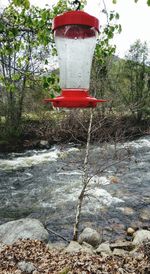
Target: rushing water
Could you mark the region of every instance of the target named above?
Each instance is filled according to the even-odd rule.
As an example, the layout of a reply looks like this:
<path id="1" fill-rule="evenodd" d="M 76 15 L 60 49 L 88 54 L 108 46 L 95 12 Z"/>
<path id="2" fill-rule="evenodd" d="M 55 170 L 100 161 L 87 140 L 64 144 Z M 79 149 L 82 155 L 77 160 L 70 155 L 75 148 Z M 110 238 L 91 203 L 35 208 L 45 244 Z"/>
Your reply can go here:
<path id="1" fill-rule="evenodd" d="M 28 216 L 40 219 L 52 229 L 65 236 L 71 237 L 72 230 L 75 217 L 75 211 L 77 199 L 82 187 L 83 165 L 85 149 L 71 144 L 54 147 L 48 150 L 32 151 L 27 151 L 24 153 L 13 153 L 5 155 L 0 154 L 0 222 L 3 223 L 7 221 Z M 89 185 L 83 207 L 81 223 L 81 229 L 86 226 L 91 226 L 95 228 L 104 228 L 104 237 L 106 239 L 119 234 L 123 235 L 126 226 L 149 226 L 150 198 L 150 137 L 147 136 L 135 141 L 118 144 L 91 145 L 89 161 L 89 175 L 91 179 Z M 57 240 L 52 235 L 50 240 Z"/>

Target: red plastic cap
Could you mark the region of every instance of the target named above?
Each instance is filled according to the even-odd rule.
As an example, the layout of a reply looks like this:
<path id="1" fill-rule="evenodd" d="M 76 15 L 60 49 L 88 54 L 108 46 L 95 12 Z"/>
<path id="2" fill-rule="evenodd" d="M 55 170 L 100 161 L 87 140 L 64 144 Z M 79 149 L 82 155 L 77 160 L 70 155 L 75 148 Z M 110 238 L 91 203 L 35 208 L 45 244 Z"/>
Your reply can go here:
<path id="1" fill-rule="evenodd" d="M 55 30 L 60 27 L 67 25 L 82 25 L 86 26 L 93 27 L 99 32 L 99 21 L 96 17 L 92 16 L 87 13 L 83 11 L 70 11 L 63 14 L 61 14 L 55 17 L 53 21 L 53 30 Z"/>
<path id="2" fill-rule="evenodd" d="M 60 37 L 64 37 L 70 39 L 76 39 L 74 38 L 78 39 L 80 38 L 84 39 L 96 36 L 97 32 L 95 28 L 87 27 L 89 26 L 74 25 L 70 25 L 68 26 L 64 26 L 59 28 L 55 30 L 55 36 Z"/>
<path id="3" fill-rule="evenodd" d="M 45 103 L 52 102 L 54 107 L 67 108 L 86 108 L 90 107 L 94 108 L 98 105 L 96 104 L 102 102 L 107 102 L 107 100 L 99 99 L 97 99 L 89 95 L 88 90 L 84 89 L 64 89 L 63 91 L 62 89 L 62 94 L 53 99 L 45 99 L 44 101 Z"/>

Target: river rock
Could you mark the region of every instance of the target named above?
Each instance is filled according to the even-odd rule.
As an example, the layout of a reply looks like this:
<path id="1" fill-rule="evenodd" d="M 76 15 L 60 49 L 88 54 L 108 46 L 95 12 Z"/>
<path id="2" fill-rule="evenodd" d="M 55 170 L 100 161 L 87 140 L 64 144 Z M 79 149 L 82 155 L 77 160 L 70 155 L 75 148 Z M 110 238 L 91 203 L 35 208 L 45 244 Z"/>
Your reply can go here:
<path id="1" fill-rule="evenodd" d="M 129 254 L 129 252 L 123 249 L 117 248 L 116 247 L 113 251 L 113 255 L 120 256 L 124 256 Z"/>
<path id="2" fill-rule="evenodd" d="M 140 217 L 143 221 L 150 221 L 150 207 L 145 209 L 144 208 L 141 212 Z"/>
<path id="3" fill-rule="evenodd" d="M 49 235 L 47 231 L 39 220 L 27 218 L 23 218 L 25 219 L 20 219 L 15 221 L 11 221 L 6 223 L 2 225 L 0 225 L 0 241 L 5 244 L 11 244 L 18 240 L 19 239 L 25 239 L 29 238 L 30 239 L 34 239 L 41 240 L 47 242 L 49 237 Z"/>
<path id="4" fill-rule="evenodd" d="M 129 214 L 129 216 L 134 214 L 135 211 L 131 208 L 129 207 L 119 207 L 118 209 L 124 214 L 128 216 Z"/>
<path id="5" fill-rule="evenodd" d="M 84 241 L 85 242 L 89 244 L 94 247 L 97 247 L 102 241 L 102 236 L 95 230 L 91 228 L 85 228 L 81 234 L 80 234 L 79 238 L 79 242 L 81 245 Z"/>
<path id="6" fill-rule="evenodd" d="M 115 176 L 110 176 L 109 178 L 112 184 L 113 182 L 115 184 L 120 182 L 119 178 Z"/>
<path id="7" fill-rule="evenodd" d="M 130 226 L 127 230 L 127 234 L 128 236 L 132 236 L 134 234 L 135 230 L 131 227 Z"/>
<path id="8" fill-rule="evenodd" d="M 77 242 L 75 241 L 71 241 L 67 247 L 66 247 L 65 251 L 68 252 L 72 253 L 76 252 L 80 252 L 82 250 L 82 246 Z"/>
<path id="9" fill-rule="evenodd" d="M 150 231 L 146 230 L 141 230 L 143 229 L 136 231 L 134 234 L 134 238 L 133 242 L 132 242 L 134 246 L 136 246 L 140 245 L 146 240 L 150 240 Z"/>
<path id="10" fill-rule="evenodd" d="M 36 270 L 35 267 L 32 262 L 20 261 L 17 266 L 18 266 L 19 269 L 23 272 L 29 273 L 33 273 L 34 270 Z"/>
<path id="11" fill-rule="evenodd" d="M 111 251 L 109 243 L 103 243 L 101 244 L 100 244 L 96 250 L 96 253 L 99 254 L 104 253 L 110 255 L 112 254 L 112 251 Z"/>
<path id="12" fill-rule="evenodd" d="M 41 148 L 49 148 L 49 144 L 47 140 L 41 140 L 39 145 L 40 145 Z"/>
<path id="13" fill-rule="evenodd" d="M 131 243 L 127 241 L 117 241 L 117 242 L 110 244 L 110 247 L 112 250 L 117 249 L 121 249 L 129 251 L 133 249 L 132 243 Z"/>
<path id="14" fill-rule="evenodd" d="M 82 245 L 81 246 L 78 242 L 74 241 L 71 241 L 67 247 L 66 247 L 65 251 L 71 253 L 83 252 L 91 254 L 93 254 L 93 247 L 87 243 L 85 242 L 84 241 Z"/>
<path id="15" fill-rule="evenodd" d="M 66 243 L 62 242 L 58 242 L 54 243 L 49 242 L 47 245 L 47 248 L 50 250 L 57 249 L 55 250 L 61 251 L 65 249 L 66 247 Z"/>
<path id="16" fill-rule="evenodd" d="M 90 254 L 93 254 L 94 252 L 93 246 L 92 246 L 89 244 L 85 242 L 83 242 L 82 245 L 82 251 Z"/>

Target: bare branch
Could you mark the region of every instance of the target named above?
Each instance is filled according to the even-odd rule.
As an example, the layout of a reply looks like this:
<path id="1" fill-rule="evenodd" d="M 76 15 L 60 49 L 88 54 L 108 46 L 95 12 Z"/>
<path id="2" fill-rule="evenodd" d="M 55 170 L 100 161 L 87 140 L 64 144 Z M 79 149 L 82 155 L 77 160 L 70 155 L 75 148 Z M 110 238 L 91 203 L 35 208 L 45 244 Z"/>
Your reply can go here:
<path id="1" fill-rule="evenodd" d="M 78 198 L 77 206 L 76 211 L 76 216 L 75 220 L 74 231 L 73 240 L 76 241 L 78 240 L 79 227 L 81 214 L 83 200 L 84 198 L 84 194 L 86 189 L 89 182 L 88 177 L 88 162 L 89 154 L 90 142 L 91 132 L 93 117 L 93 109 L 91 109 L 90 112 L 90 120 L 88 129 L 87 140 L 85 155 L 84 162 L 84 167 L 83 172 L 84 170 L 82 184 L 83 184 L 82 189 Z"/>

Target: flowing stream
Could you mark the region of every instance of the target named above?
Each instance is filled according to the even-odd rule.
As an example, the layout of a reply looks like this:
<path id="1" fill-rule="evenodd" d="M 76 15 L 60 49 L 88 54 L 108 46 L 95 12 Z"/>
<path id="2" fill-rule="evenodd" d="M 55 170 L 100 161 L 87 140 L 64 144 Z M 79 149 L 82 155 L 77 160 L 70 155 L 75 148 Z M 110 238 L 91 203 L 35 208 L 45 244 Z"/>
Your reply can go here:
<path id="1" fill-rule="evenodd" d="M 0 154 L 0 223 L 2 223 L 24 217 L 38 218 L 50 228 L 68 238 L 71 238 L 75 217 L 75 213 L 77 198 L 82 187 L 83 165 L 85 149 L 74 144 L 70 144 L 62 146 L 57 146 L 47 150 L 33 150 L 22 153 Z M 146 227 L 150 225 L 150 137 L 146 136 L 135 141 L 115 144 L 99 144 L 91 145 L 89 161 L 89 171 L 90 181 L 84 202 L 81 219 L 81 230 L 86 226 L 90 226 L 99 230 L 103 229 L 103 235 L 104 239 L 111 239 L 116 236 L 125 234 L 126 226 L 142 227 Z M 53 241 L 60 240 L 51 234 L 49 238 Z"/>

